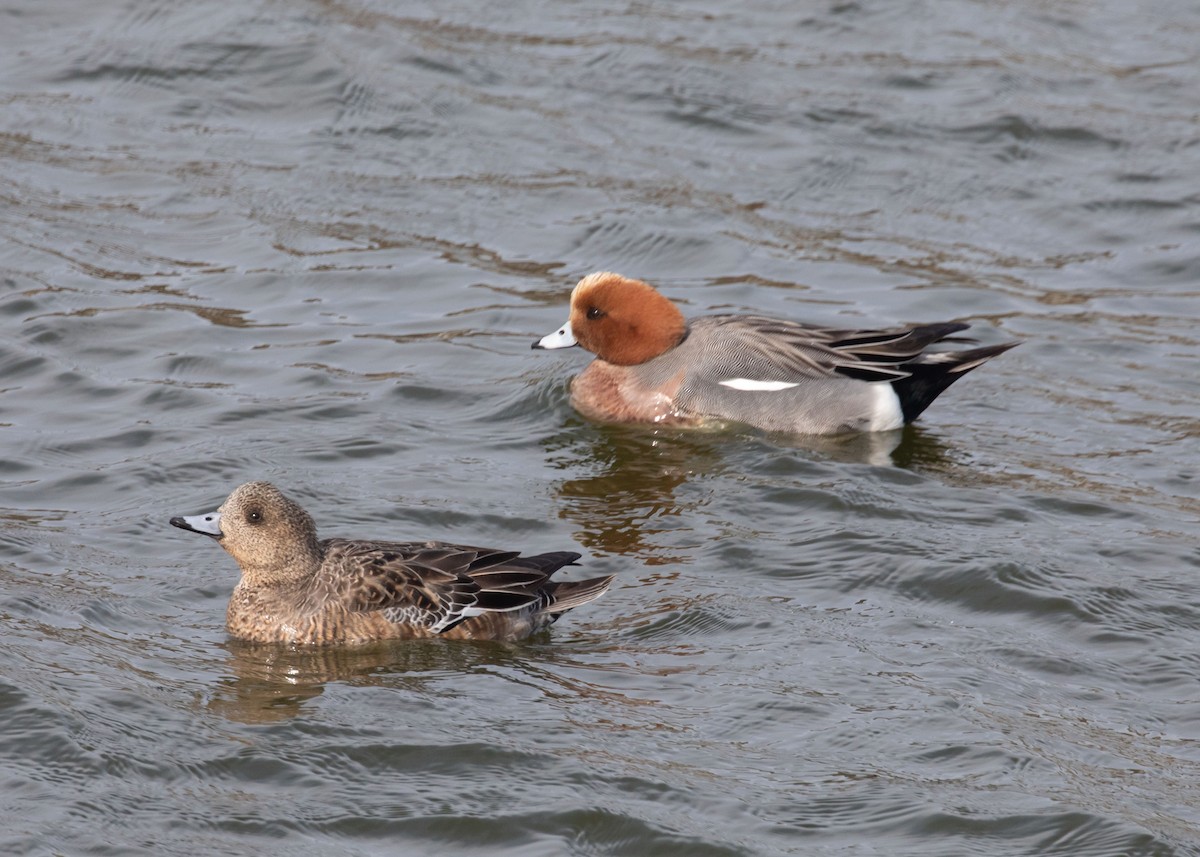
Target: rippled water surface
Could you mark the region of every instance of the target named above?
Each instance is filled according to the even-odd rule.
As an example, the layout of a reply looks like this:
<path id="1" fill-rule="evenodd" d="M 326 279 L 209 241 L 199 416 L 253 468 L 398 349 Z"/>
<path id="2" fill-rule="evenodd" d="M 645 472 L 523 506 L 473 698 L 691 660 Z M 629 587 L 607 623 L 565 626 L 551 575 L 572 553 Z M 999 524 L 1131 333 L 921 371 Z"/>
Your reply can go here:
<path id="1" fill-rule="evenodd" d="M 43 1 L 0 8 L 0 852 L 8 854 L 951 855 L 1200 855 L 1200 448 L 1200 8 L 1193 2 L 612 3 Z M 819 443 L 742 431 L 681 432 L 599 426 L 572 414 L 565 384 L 587 361 L 583 352 L 530 352 L 530 342 L 563 322 L 570 285 L 597 268 L 649 279 L 692 314 L 731 307 L 844 326 L 967 319 L 982 342 L 1023 341 L 955 387 L 903 433 Z M 581 573 L 616 573 L 613 591 L 529 642 L 507 645 L 432 641 L 317 653 L 253 647 L 227 640 L 222 619 L 237 567 L 215 544 L 168 527 L 167 517 L 210 510 L 240 481 L 272 479 L 308 506 L 326 535 L 427 538 L 586 554 Z"/>

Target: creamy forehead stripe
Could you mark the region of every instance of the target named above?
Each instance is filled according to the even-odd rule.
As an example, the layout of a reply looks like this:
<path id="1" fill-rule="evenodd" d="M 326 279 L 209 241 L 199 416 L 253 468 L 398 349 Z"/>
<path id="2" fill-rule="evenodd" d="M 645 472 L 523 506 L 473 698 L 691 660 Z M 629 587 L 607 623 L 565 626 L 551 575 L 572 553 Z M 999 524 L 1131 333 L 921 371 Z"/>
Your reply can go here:
<path id="1" fill-rule="evenodd" d="M 744 391 L 778 391 L 798 386 L 798 382 L 771 381 L 742 378 L 735 378 L 720 381 L 719 384 L 733 389 Z"/>

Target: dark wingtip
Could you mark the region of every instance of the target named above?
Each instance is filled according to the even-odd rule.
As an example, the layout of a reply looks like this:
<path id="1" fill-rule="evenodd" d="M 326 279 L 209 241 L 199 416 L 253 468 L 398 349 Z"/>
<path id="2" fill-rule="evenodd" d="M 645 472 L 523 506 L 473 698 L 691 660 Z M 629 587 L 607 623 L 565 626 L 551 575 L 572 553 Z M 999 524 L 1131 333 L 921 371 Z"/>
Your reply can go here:
<path id="1" fill-rule="evenodd" d="M 980 347 L 958 352 L 954 352 L 961 358 L 953 371 L 962 374 L 972 370 L 988 360 L 1005 352 L 1019 345 L 1021 341 L 1012 341 L 1004 343 Z"/>
<path id="2" fill-rule="evenodd" d="M 986 346 L 961 351 L 939 352 L 920 357 L 902 366 L 910 373 L 908 377 L 894 381 L 892 385 L 900 401 L 904 422 L 909 423 L 916 419 L 940 394 L 958 379 L 994 357 L 1022 343 L 1017 340 L 1005 343 Z"/>
<path id="3" fill-rule="evenodd" d="M 539 570 L 548 576 L 553 574 L 564 566 L 577 565 L 582 555 L 576 552 L 566 551 L 557 551 L 527 556 L 515 556 L 508 558 L 507 563 L 511 566 Z"/>
<path id="4" fill-rule="evenodd" d="M 606 592 L 616 578 L 615 574 L 604 577 L 552 584 L 552 601 L 546 612 L 563 613 L 594 600 Z"/>

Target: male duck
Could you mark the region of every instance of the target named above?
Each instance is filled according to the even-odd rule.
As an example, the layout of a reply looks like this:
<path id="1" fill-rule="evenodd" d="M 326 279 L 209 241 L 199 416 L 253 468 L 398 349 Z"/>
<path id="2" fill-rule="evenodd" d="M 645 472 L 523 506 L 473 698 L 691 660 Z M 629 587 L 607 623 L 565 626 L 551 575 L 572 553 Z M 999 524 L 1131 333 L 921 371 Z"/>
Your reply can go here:
<path id="1" fill-rule="evenodd" d="M 601 421 L 694 425 L 709 419 L 737 421 L 767 430 L 813 435 L 896 429 L 918 417 L 947 386 L 991 358 L 1019 344 L 1014 342 L 955 351 L 925 352 L 928 347 L 968 328 L 965 323 L 949 322 L 881 330 L 839 330 L 753 315 L 710 315 L 687 321 L 673 303 L 646 283 L 609 272 L 597 272 L 582 279 L 573 290 L 568 324 L 532 344 L 534 349 L 553 349 L 579 345 L 598 356 L 571 384 L 571 401 L 582 414 Z"/>
<path id="2" fill-rule="evenodd" d="M 607 576 L 575 582 L 550 582 L 552 574 L 581 557 L 575 552 L 554 552 L 521 558 L 518 552 L 450 545 L 435 541 L 411 543 L 333 539 L 318 540 L 313 518 L 272 484 L 260 481 L 243 484 L 214 513 L 169 519 L 172 525 L 216 538 L 241 566 L 242 576 L 227 607 L 227 629 L 234 637 L 251 641 L 309 644 L 361 643 L 375 640 L 440 636 L 455 639 L 516 640 L 549 626 L 563 613 L 603 595 L 614 578 Z"/>

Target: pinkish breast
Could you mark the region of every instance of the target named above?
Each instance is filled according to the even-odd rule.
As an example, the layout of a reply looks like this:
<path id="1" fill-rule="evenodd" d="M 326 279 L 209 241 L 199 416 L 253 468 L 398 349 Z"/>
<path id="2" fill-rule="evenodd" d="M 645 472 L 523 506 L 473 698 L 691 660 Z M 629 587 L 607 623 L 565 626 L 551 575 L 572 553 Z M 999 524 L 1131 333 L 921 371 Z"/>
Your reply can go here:
<path id="1" fill-rule="evenodd" d="M 696 418 L 677 409 L 674 400 L 683 378 L 682 372 L 663 385 L 650 387 L 640 382 L 635 367 L 618 366 L 596 358 L 571 384 L 571 401 L 575 408 L 587 417 L 604 422 L 630 422 L 672 425 L 689 425 L 697 422 Z"/>

